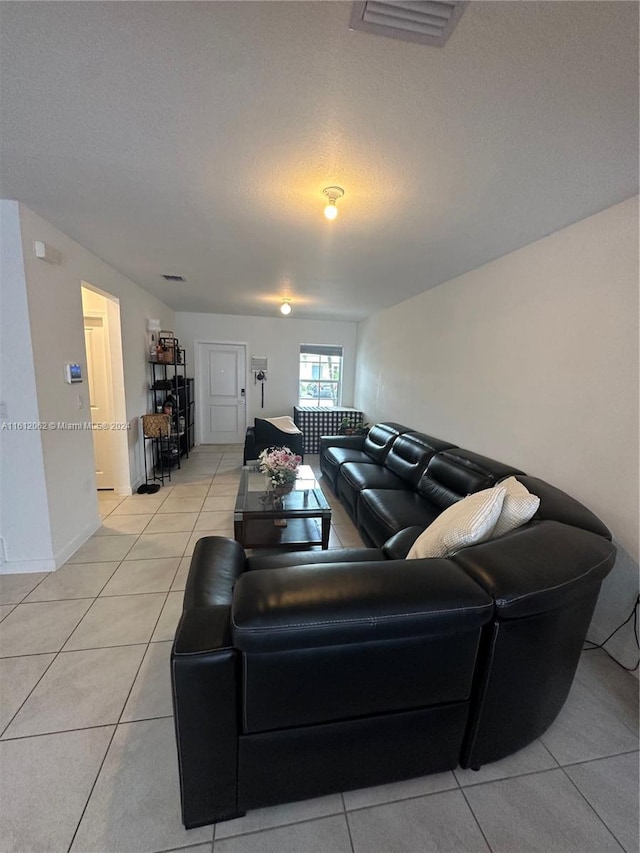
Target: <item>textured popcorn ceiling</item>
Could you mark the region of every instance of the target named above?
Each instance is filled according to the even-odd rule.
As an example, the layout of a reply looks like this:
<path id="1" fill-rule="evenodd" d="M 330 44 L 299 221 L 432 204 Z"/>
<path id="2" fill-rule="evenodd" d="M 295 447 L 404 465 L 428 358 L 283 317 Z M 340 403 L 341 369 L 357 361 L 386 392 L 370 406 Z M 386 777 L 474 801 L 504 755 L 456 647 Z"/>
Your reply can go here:
<path id="1" fill-rule="evenodd" d="M 432 48 L 348 30 L 351 4 L 339 2 L 261 2 L 5 3 L 0 4 L 2 196 L 18 199 L 177 310 L 274 315 L 281 295 L 292 297 L 294 316 L 357 319 L 432 287 L 638 192 L 638 4 L 621 2 L 471 2 L 445 48 Z M 335 184 L 346 188 L 333 224 L 323 218 L 323 187 Z M 187 283 L 167 284 L 161 273 L 183 274 Z"/>

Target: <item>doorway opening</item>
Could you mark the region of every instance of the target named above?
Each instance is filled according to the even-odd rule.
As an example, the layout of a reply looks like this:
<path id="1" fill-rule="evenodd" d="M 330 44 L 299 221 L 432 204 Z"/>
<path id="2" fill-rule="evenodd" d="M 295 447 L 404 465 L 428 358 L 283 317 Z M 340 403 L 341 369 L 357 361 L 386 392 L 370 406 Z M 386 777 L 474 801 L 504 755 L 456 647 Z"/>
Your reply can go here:
<path id="1" fill-rule="evenodd" d="M 121 495 L 131 495 L 131 488 L 125 401 L 119 301 L 88 283 L 81 283 L 88 385 L 95 467 L 96 485 L 98 490 L 109 490 Z"/>

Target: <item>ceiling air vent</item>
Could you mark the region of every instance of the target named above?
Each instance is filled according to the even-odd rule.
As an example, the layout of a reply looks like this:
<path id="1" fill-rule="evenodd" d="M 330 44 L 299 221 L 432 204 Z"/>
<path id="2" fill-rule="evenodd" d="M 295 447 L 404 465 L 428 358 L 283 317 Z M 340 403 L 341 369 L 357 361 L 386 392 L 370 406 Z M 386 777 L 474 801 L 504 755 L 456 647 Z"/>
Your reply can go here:
<path id="1" fill-rule="evenodd" d="M 163 274 L 162 277 L 166 280 L 170 282 L 183 282 L 185 281 L 184 277 L 180 275 L 168 274 Z"/>
<path id="2" fill-rule="evenodd" d="M 350 29 L 363 31 L 384 36 L 436 46 L 443 46 L 451 34 L 463 12 L 467 2 L 428 0 L 389 2 L 379 2 L 379 0 L 369 0 L 354 3 L 350 21 Z"/>

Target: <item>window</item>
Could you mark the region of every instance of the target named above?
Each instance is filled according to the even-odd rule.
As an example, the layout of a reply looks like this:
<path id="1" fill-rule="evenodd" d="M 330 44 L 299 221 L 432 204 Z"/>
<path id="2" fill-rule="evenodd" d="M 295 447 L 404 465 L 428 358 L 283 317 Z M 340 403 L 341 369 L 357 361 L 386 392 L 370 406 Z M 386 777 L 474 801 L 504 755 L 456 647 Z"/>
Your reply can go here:
<path id="1" fill-rule="evenodd" d="M 327 345 L 310 345 L 302 344 L 300 348 L 299 377 L 299 406 L 315 406 L 319 408 L 330 408 L 341 404 L 341 393 L 343 350 L 341 346 Z"/>

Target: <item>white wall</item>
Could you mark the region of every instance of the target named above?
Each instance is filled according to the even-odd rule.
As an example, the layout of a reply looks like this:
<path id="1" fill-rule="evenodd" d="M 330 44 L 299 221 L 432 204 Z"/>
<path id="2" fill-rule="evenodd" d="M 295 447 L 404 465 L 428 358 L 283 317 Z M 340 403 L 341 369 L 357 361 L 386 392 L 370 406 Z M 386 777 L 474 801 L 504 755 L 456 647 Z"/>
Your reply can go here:
<path id="1" fill-rule="evenodd" d="M 10 564 L 13 571 L 28 570 L 48 570 L 54 567 L 42 444 L 42 432 L 35 429 L 11 429 L 13 424 L 36 424 L 39 420 L 35 376 L 20 231 L 18 203 L 0 200 L 0 405 L 0 561 L 3 572 Z"/>
<path id="2" fill-rule="evenodd" d="M 638 198 L 631 199 L 370 318 L 359 325 L 355 403 L 371 421 L 392 419 L 513 465 L 543 478 L 581 500 L 609 525 L 621 554 L 604 587 L 594 622 L 595 634 L 601 637 L 629 614 L 638 588 Z M 631 637 L 627 634 L 625 653 L 632 659 Z"/>
<path id="3" fill-rule="evenodd" d="M 235 343 L 247 343 L 247 412 L 248 424 L 252 424 L 255 417 L 269 417 L 293 414 L 293 406 L 297 404 L 299 375 L 299 348 L 301 343 L 318 344 L 333 344 L 343 346 L 343 382 L 342 405 L 351 407 L 353 400 L 357 324 L 349 322 L 318 321 L 279 317 L 271 318 L 177 312 L 175 332 L 186 351 L 187 375 L 194 376 L 194 345 L 196 341 Z M 251 356 L 268 356 L 268 376 L 265 386 L 265 407 L 261 408 L 260 385 L 255 385 L 249 369 Z M 196 422 L 198 417 L 196 398 Z"/>
<path id="4" fill-rule="evenodd" d="M 64 365 L 68 362 L 81 362 L 86 376 L 81 288 L 83 280 L 120 301 L 126 408 L 126 419 L 130 424 L 128 443 L 131 485 L 136 486 L 142 479 L 142 463 L 139 416 L 147 411 L 149 382 L 146 323 L 147 317 L 157 317 L 170 328 L 174 320 L 173 311 L 24 206 L 18 205 L 24 269 L 22 287 L 26 286 L 37 402 L 38 419 L 43 422 L 90 422 L 86 381 L 81 385 L 67 385 L 64 380 Z M 41 433 L 52 551 L 55 566 L 60 566 L 99 525 L 95 484 L 93 451 L 90 431 L 47 430 Z M 54 265 L 35 258 L 33 247 L 35 240 L 47 242 L 60 253 L 60 263 Z M 32 485 L 22 480 L 15 484 L 2 482 L 2 491 L 8 493 L 13 486 L 30 491 Z M 12 378 L 15 368 L 13 361 L 3 362 L 3 370 Z M 33 391 L 25 386 L 25 399 L 34 407 Z M 19 251 L 16 232 L 9 252 L 14 255 Z M 12 559 L 23 560 L 19 550 Z M 82 408 L 78 408 L 78 395 L 82 396 Z"/>

